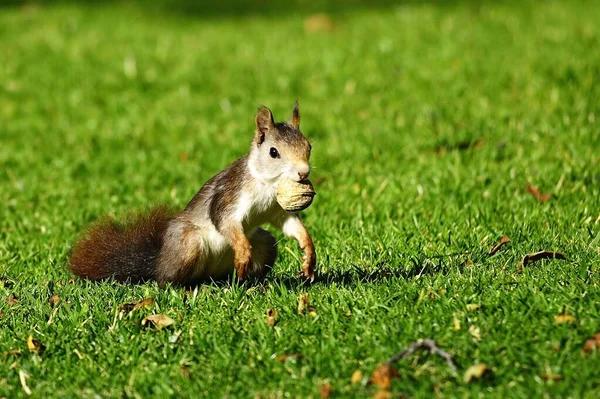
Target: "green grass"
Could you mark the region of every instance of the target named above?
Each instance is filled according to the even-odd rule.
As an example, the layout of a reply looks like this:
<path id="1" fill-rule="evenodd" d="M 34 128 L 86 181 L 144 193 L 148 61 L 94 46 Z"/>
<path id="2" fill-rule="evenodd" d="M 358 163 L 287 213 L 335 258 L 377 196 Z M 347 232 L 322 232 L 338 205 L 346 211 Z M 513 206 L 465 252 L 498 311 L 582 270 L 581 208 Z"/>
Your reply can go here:
<path id="1" fill-rule="evenodd" d="M 501 2 L 410 2 L 395 5 L 327 7 L 336 29 L 307 33 L 303 24 L 308 12 L 247 8 L 241 14 L 185 8 L 184 4 L 144 6 L 131 3 L 16 5 L 0 9 L 0 354 L 18 348 L 23 354 L 0 356 L 0 397 L 25 396 L 18 372 L 28 373 L 27 383 L 36 397 L 96 396 L 319 397 L 319 387 L 328 380 L 336 397 L 370 397 L 379 390 L 365 381 L 378 365 L 419 338 L 434 338 L 459 364 L 454 375 L 442 359 L 421 353 L 396 364 L 400 375 L 390 389 L 394 394 L 421 397 L 598 397 L 600 393 L 600 353 L 582 353 L 584 342 L 600 329 L 600 3 L 591 1 Z M 301 103 L 303 130 L 313 143 L 312 178 L 319 196 L 303 216 L 318 249 L 320 278 L 310 287 L 293 277 L 300 268 L 299 252 L 292 241 L 282 240 L 277 266 L 264 282 L 203 284 L 194 295 L 180 289 L 75 281 L 65 267 L 70 246 L 91 222 L 106 213 L 118 217 L 162 203 L 183 207 L 207 179 L 246 152 L 251 138 L 256 104 L 270 105 L 277 119 L 289 119 L 295 98 Z M 543 261 L 516 272 L 522 255 L 541 249 L 563 251 L 569 261 Z M 173 327 L 158 331 L 140 329 L 141 318 L 152 313 L 165 313 L 176 321 Z M 153 296 L 156 306 L 118 319 L 119 305 Z M 464 383 L 464 370 L 481 361 L 493 369 L 493 378 Z M 297 297 L 307 292 L 317 317 L 296 314 Z M 25 343 L 30 333 L 47 347 L 41 355 L 29 352 Z M 492 258 L 488 249 L 505 233 L 513 240 Z M 529 183 L 552 195 L 542 204 L 526 191 Z M 268 307 L 279 310 L 276 328 L 265 324 Z M 577 318 L 573 324 L 557 324 L 554 317 L 564 311 Z M 363 370 L 363 384 L 350 385 L 353 371 Z M 563 376 L 560 381 L 545 381 L 547 371 Z M 53 294 L 62 298 L 54 311 L 49 299 Z M 479 304 L 479 310 L 468 311 L 466 304 Z M 480 330 L 480 342 L 468 331 Z M 278 356 L 296 354 L 281 362 Z"/>

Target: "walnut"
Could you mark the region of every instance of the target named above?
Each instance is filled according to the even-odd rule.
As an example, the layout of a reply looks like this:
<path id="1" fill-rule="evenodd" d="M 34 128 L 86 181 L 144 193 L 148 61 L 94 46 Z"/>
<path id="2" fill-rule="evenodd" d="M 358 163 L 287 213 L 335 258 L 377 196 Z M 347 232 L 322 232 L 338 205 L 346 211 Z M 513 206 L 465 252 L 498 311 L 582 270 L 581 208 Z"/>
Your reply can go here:
<path id="1" fill-rule="evenodd" d="M 289 212 L 297 212 L 305 209 L 310 206 L 316 193 L 315 192 L 311 182 L 308 180 L 304 180 L 299 182 L 288 179 L 283 179 L 278 186 L 276 196 L 277 201 L 283 209 Z"/>

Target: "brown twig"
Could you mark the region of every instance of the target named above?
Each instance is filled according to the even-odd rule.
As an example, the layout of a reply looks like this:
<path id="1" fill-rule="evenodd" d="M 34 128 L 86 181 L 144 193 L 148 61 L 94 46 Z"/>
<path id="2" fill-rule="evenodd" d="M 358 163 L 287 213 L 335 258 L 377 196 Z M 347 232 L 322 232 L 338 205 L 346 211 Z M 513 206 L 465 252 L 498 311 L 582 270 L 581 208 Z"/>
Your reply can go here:
<path id="1" fill-rule="evenodd" d="M 546 259 L 558 259 L 565 260 L 567 259 L 565 255 L 559 252 L 549 251 L 543 250 L 534 253 L 526 254 L 518 265 L 518 271 L 521 272 L 523 266 L 531 264 L 539 260 Z"/>
<path id="2" fill-rule="evenodd" d="M 490 256 L 490 257 L 497 253 L 501 248 L 501 247 L 510 242 L 510 238 L 507 236 L 505 235 L 501 237 L 499 242 L 492 247 L 489 252 L 488 256 Z"/>
<path id="3" fill-rule="evenodd" d="M 406 358 L 414 353 L 418 349 L 428 350 L 430 353 L 438 355 L 444 359 L 452 370 L 456 372 L 456 366 L 453 361 L 450 354 L 444 351 L 439 348 L 434 340 L 430 339 L 423 339 L 413 343 L 406 349 L 393 356 L 385 362 L 387 365 L 391 365 L 399 360 Z"/>

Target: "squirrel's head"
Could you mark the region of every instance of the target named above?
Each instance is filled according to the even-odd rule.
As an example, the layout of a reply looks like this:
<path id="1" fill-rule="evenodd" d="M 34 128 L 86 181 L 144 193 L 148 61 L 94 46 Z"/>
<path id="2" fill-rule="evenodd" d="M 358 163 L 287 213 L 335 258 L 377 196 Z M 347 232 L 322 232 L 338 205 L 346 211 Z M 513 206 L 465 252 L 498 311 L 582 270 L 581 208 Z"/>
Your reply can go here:
<path id="1" fill-rule="evenodd" d="M 291 121 L 280 123 L 275 123 L 271 112 L 267 107 L 260 107 L 256 117 L 256 132 L 251 147 L 249 160 L 251 171 L 256 178 L 276 184 L 283 178 L 287 178 L 297 181 L 306 180 L 310 171 L 309 161 L 311 150 L 311 146 L 308 140 L 304 137 L 299 128 L 300 122 L 300 117 L 298 103 L 296 102 Z"/>

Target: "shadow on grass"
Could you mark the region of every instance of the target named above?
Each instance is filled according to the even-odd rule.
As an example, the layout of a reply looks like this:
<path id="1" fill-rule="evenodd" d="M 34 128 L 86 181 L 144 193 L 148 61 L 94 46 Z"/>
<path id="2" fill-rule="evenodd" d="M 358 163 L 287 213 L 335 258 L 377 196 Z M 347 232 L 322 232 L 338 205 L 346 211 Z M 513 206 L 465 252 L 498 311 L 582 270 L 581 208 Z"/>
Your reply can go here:
<path id="1" fill-rule="evenodd" d="M 19 7 L 57 5 L 65 4 L 83 7 L 91 7 L 105 5 L 113 6 L 118 5 L 133 6 L 142 10 L 167 14 L 176 14 L 193 18 L 243 17 L 257 15 L 275 17 L 283 17 L 289 15 L 319 13 L 338 14 L 350 11 L 391 8 L 408 4 L 423 5 L 430 4 L 441 7 L 464 4 L 477 8 L 482 4 L 492 0 L 334 0 L 295 0 L 289 1 L 267 0 L 200 0 L 196 1 L 190 0 L 131 0 L 127 1 L 113 0 L 42 0 L 38 1 L 24 0 L 6 0 L 0 2 L 0 7 Z"/>
<path id="2" fill-rule="evenodd" d="M 466 266 L 464 258 L 469 253 L 462 252 L 450 254 L 429 256 L 421 258 L 411 257 L 409 261 L 410 265 L 406 267 L 401 265 L 395 266 L 381 263 L 367 269 L 353 264 L 349 270 L 329 270 L 325 272 L 316 274 L 316 278 L 312 283 L 302 276 L 294 276 L 284 277 L 269 275 L 261 279 L 253 279 L 245 283 L 251 286 L 267 286 L 275 284 L 283 284 L 288 290 L 303 286 L 320 285 L 336 285 L 345 287 L 373 283 L 390 279 L 400 279 L 411 280 L 422 276 L 443 275 L 451 271 L 457 271 L 462 272 Z M 218 285 L 223 284 L 232 284 L 231 280 L 214 282 Z"/>

